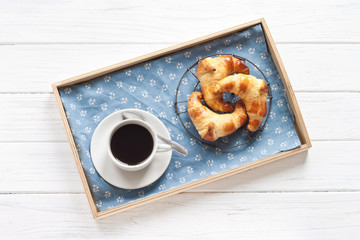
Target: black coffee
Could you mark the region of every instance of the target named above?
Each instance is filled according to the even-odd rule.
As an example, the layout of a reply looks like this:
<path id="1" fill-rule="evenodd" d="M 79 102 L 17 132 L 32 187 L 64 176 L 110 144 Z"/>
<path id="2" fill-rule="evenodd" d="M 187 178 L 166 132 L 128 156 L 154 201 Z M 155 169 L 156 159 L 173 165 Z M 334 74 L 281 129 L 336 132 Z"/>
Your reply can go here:
<path id="1" fill-rule="evenodd" d="M 151 153 L 153 149 L 153 139 L 151 134 L 146 128 L 136 124 L 129 124 L 124 126 L 123 126 L 116 130 L 111 139 L 110 145 L 113 156 L 118 160 L 129 165 L 136 165 L 140 163 L 146 159 Z"/>

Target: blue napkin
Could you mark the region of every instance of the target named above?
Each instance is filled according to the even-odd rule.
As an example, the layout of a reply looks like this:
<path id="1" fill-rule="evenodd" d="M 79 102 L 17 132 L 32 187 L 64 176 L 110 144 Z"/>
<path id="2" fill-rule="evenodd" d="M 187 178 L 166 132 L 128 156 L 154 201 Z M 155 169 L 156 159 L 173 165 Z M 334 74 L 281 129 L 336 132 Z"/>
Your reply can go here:
<path id="1" fill-rule="evenodd" d="M 260 24 L 248 29 L 177 52 L 173 54 L 99 77 L 87 82 L 66 87 L 60 89 L 60 94 L 82 164 L 97 206 L 100 211 L 111 208 L 192 182 L 202 178 L 234 168 L 280 152 L 299 147 L 300 142 L 292 121 L 292 114 L 288 108 L 283 84 L 267 48 L 262 28 Z M 253 141 L 240 147 L 229 149 L 213 148 L 200 144 L 185 131 L 176 114 L 174 106 L 176 88 L 183 73 L 198 59 L 214 53 L 232 53 L 246 58 L 255 63 L 266 75 L 271 87 L 273 98 L 273 102 L 268 121 L 260 135 Z M 169 167 L 160 179 L 148 186 L 140 189 L 132 190 L 120 189 L 109 184 L 99 176 L 93 165 L 90 153 L 90 143 L 93 132 L 102 119 L 115 111 L 127 108 L 135 108 L 147 111 L 155 115 L 164 123 L 171 135 L 172 139 L 179 142 L 189 150 L 189 155 L 185 157 L 174 152 Z M 189 75 L 180 85 L 180 98 L 186 99 L 191 92 L 187 92 L 187 84 L 193 86 Z M 249 72 L 257 77 L 262 77 L 253 66 Z"/>

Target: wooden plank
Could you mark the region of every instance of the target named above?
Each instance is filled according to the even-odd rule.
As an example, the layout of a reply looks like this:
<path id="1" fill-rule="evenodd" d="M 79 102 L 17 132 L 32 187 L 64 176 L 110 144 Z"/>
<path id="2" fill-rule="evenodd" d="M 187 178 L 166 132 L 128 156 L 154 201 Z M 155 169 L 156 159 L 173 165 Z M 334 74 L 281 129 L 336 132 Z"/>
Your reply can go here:
<path id="1" fill-rule="evenodd" d="M 143 206 L 136 209 L 127 211 L 96 222 L 92 218 L 85 200 L 85 196 L 81 194 L 66 194 L 0 195 L 0 202 L 2 234 L 3 239 L 62 239 L 66 238 L 77 239 L 89 238 L 94 239 L 104 238 L 109 239 L 146 239 L 200 239 L 232 239 L 236 238 L 253 239 L 267 239 L 270 233 L 274 239 L 328 239 L 350 239 L 360 234 L 360 219 L 359 210 L 360 192 L 351 193 L 217 193 L 213 194 L 205 193 L 184 193 Z M 178 230 L 181 223 L 181 231 Z"/>
<path id="2" fill-rule="evenodd" d="M 0 46 L 0 75 L 7 81 L 3 81 L 0 92 L 48 92 L 52 91 L 50 83 L 74 76 L 151 52 L 170 46 L 170 44 L 136 44 L 94 45 L 89 44 L 85 45 L 22 45 Z M 357 73 L 357 63 L 356 58 L 360 53 L 360 45 L 346 44 L 324 44 L 320 45 L 316 44 L 278 44 L 278 48 L 288 73 L 292 85 L 295 92 L 302 91 L 360 91 L 360 82 L 354 77 Z M 20 72 L 16 69 L 22 69 Z"/>
<path id="3" fill-rule="evenodd" d="M 84 192 L 72 153 L 68 142 L 35 142 L 17 143 L 0 143 L 0 153 L 2 156 L 2 161 L 0 161 L 0 167 L 2 170 L 0 177 L 0 192 L 5 193 L 25 192 L 29 193 L 34 192 L 73 192 Z"/>
<path id="4" fill-rule="evenodd" d="M 249 1 L 245 3 L 225 1 L 220 4 L 216 1 L 187 1 L 175 2 L 162 0 L 154 2 L 143 1 L 105 1 L 88 3 L 86 0 L 75 3 L 70 0 L 62 0 L 56 4 L 40 1 L 15 1 L 7 0 L 1 2 L 0 11 L 0 38 L 2 43 L 92 42 L 181 42 L 237 25 L 261 17 L 265 17 L 276 40 L 284 42 L 360 42 L 360 32 L 358 27 L 359 17 L 359 2 L 355 0 L 311 1 L 291 2 L 280 0 L 273 1 L 266 3 L 260 0 Z"/>
<path id="5" fill-rule="evenodd" d="M 356 70 L 358 68 L 353 65 L 357 62 L 357 58 L 360 54 L 360 45 L 345 44 L 337 44 L 339 45 L 329 44 L 316 45 L 310 44 L 278 44 L 277 46 L 281 57 L 286 68 L 292 86 L 295 92 L 302 91 L 360 91 L 360 81 L 355 81 L 357 73 Z"/>
<path id="6" fill-rule="evenodd" d="M 359 174 L 360 168 L 358 161 L 360 154 L 356 149 L 359 145 L 359 141 L 352 142 L 338 141 L 331 142 L 315 141 L 314 146 L 308 153 L 302 153 L 262 167 L 195 188 L 190 192 L 277 192 L 288 191 L 292 192 L 303 191 L 353 191 L 360 190 L 360 178 Z M 0 143 L 0 155 L 3 156 L 0 162 L 0 169 L 3 169 L 0 179 L 0 193 L 75 193 L 84 192 L 70 148 L 68 143 Z"/>
<path id="7" fill-rule="evenodd" d="M 67 138 L 55 99 L 52 94 L 0 94 L 0 108 L 3 112 L 0 116 L 0 142 L 21 142 L 36 141 L 34 142 L 43 141 L 58 141 L 67 142 Z"/>
<path id="8" fill-rule="evenodd" d="M 0 142 L 29 141 L 63 141 L 67 141 L 67 139 L 56 103 L 53 95 L 49 94 L 0 94 L 0 108 L 3 112 L 0 116 Z M 360 101 L 360 93 L 297 93 L 296 95 L 308 129 L 310 136 L 312 140 L 360 140 L 360 127 L 354 120 L 359 118 L 360 112 L 353 109 L 353 104 Z"/>
<path id="9" fill-rule="evenodd" d="M 335 140 L 355 140 L 359 139 L 360 130 L 360 126 L 358 126 L 358 121 L 360 118 L 360 111 L 354 108 L 354 103 L 360 102 L 360 94 L 358 93 L 302 93 L 295 94 L 296 95 L 310 135 L 311 139 L 324 140 L 332 139 Z"/>

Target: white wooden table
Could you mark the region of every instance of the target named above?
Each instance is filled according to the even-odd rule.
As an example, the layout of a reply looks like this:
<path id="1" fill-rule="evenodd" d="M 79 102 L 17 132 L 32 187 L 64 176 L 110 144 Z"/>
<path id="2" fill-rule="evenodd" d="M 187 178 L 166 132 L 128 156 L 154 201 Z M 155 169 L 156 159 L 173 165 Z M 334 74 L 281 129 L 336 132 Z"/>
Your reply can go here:
<path id="1" fill-rule="evenodd" d="M 0 221 L 0 239 L 39 239 L 43 238 L 76 239 L 153 239 L 357 239 L 360 234 L 360 90 L 359 67 L 360 43 L 360 4 L 358 0 L 278 1 L 187 1 L 29 1 L 1 0 L 0 5 Z M 241 174 L 95 222 L 92 217 L 75 165 L 55 101 L 50 84 L 67 78 L 252 20 L 265 17 L 278 47 L 297 97 L 314 147 L 308 152 Z"/>

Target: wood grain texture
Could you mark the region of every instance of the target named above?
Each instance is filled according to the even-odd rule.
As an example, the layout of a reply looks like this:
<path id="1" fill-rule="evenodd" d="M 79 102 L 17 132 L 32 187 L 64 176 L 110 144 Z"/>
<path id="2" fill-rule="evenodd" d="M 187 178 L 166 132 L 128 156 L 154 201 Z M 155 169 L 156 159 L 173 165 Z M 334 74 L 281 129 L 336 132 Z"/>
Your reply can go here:
<path id="1" fill-rule="evenodd" d="M 230 238 L 243 239 L 268 239 L 271 232 L 271 239 L 350 239 L 360 234 L 360 219 L 359 210 L 360 193 L 217 193 L 213 194 L 199 193 L 184 193 L 127 211 L 96 222 L 92 218 L 83 194 L 68 194 L 64 195 L 52 194 L 30 195 L 26 194 L 12 195 L 0 195 L 0 210 L 2 214 L 0 218 L 0 223 L 2 227 L 2 238 L 7 239 L 84 239 L 117 239 L 126 237 L 126 239 L 226 239 Z M 22 209 L 14 214 L 14 209 Z"/>
<path id="2" fill-rule="evenodd" d="M 65 142 L 67 139 L 54 96 L 51 94 L 0 94 L 0 109 L 7 114 L 0 114 L 0 142 L 12 142 L 19 141 L 21 142 L 28 141 L 43 142 L 48 141 Z M 309 133 L 312 140 L 360 140 L 360 127 L 355 120 L 360 118 L 360 111 L 354 111 L 353 104 L 360 101 L 360 93 L 318 93 L 297 93 L 296 95 Z"/>
<path id="3" fill-rule="evenodd" d="M 315 141 L 311 150 L 307 153 L 302 153 L 295 156 L 286 158 L 277 162 L 209 184 L 190 190 L 192 192 L 269 192 L 342 191 L 355 191 L 360 189 L 360 166 L 358 161 L 360 154 L 356 149 L 360 141 L 351 142 L 337 141 L 332 142 L 322 141 Z M 0 163 L 0 168 L 3 172 L 0 176 L 0 193 L 51 193 L 79 193 L 84 191 L 75 164 L 70 148 L 68 143 L 33 143 L 0 143 L 0 155 L 4 157 Z"/>
<path id="4" fill-rule="evenodd" d="M 358 1 L 354 0 L 343 1 L 339 0 L 301 1 L 284 2 L 280 0 L 266 2 L 259 0 L 243 2 L 225 1 L 220 4 L 216 1 L 193 1 L 189 2 L 179 1 L 94 1 L 90 4 L 86 1 L 80 1 L 62 0 L 55 3 L 40 1 L 17 1 L 7 0 L 0 3 L 0 38 L 2 43 L 37 43 L 60 42 L 76 42 L 80 43 L 91 42 L 182 42 L 262 17 L 267 20 L 276 41 L 287 42 L 360 42 L 360 31 L 358 27 L 359 17 L 358 13 L 360 6 Z M 251 11 L 240 11 L 243 9 L 251 9 Z"/>
<path id="5" fill-rule="evenodd" d="M 170 46 L 170 44 L 123 44 L 97 45 L 86 44 L 82 45 L 24 45 L 0 46 L 0 75 L 7 81 L 3 81 L 0 92 L 27 92 L 42 93 L 51 91 L 51 83 L 59 81 L 103 67 L 123 61 Z M 360 45 L 336 44 L 338 45 L 328 44 L 319 45 L 317 44 L 278 44 L 278 48 L 286 68 L 295 92 L 304 91 L 360 91 L 360 81 L 353 77 L 356 73 L 357 69 L 357 56 L 360 55 Z"/>

